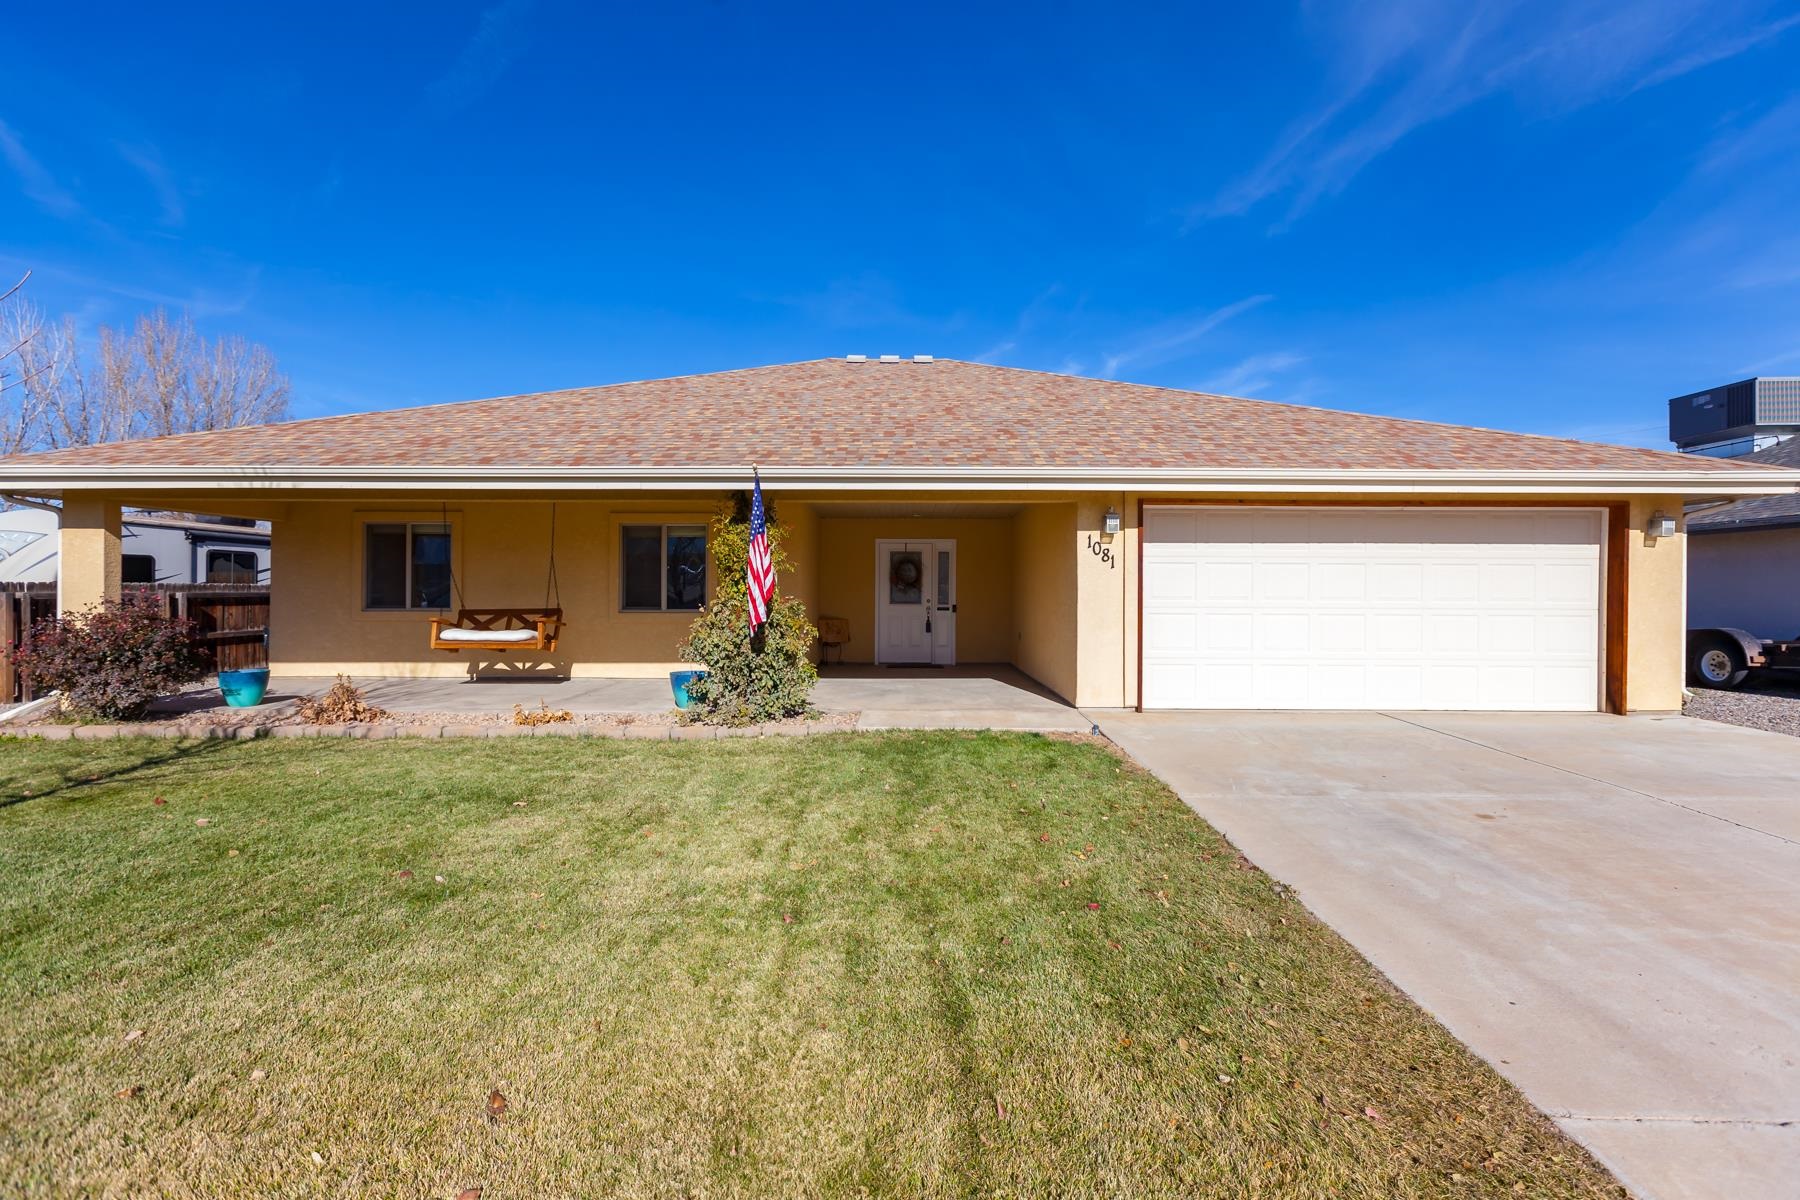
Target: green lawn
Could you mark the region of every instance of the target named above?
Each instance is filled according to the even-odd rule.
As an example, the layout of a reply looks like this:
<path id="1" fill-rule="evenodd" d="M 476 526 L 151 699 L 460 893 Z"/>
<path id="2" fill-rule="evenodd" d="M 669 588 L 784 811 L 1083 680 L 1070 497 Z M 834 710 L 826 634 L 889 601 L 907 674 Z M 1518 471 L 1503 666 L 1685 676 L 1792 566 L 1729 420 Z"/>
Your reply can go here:
<path id="1" fill-rule="evenodd" d="M 590 1196 L 1619 1196 L 1618 1186 L 1505 1085 L 1153 780 L 1103 747 L 1024 735 L 913 734 L 669 743 L 567 740 L 0 743 L 0 1196 L 444 1196 L 481 1186 L 485 1200 Z"/>

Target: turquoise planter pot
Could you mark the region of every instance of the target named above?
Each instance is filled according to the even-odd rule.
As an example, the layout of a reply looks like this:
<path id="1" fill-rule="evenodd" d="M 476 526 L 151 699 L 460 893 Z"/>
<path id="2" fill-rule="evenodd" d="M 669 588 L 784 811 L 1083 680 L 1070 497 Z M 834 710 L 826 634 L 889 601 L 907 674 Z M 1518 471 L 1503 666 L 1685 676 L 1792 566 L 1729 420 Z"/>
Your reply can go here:
<path id="1" fill-rule="evenodd" d="M 267 690 L 270 676 L 269 668 L 222 671 L 218 673 L 218 685 L 227 705 L 231 707 L 250 707 L 261 703 Z"/>
<path id="2" fill-rule="evenodd" d="M 671 671 L 670 678 L 675 703 L 678 709 L 685 710 L 690 707 L 691 701 L 689 686 L 697 680 L 705 677 L 707 673 L 701 670 Z"/>

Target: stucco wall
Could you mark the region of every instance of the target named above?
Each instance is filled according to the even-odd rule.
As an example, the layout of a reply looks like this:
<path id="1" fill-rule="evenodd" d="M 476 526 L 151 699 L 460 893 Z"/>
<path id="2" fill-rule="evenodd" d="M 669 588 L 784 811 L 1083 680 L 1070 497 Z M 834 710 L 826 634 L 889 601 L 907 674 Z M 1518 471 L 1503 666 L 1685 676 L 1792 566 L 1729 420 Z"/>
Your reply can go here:
<path id="1" fill-rule="evenodd" d="M 1800 634 L 1800 528 L 1779 528 L 1733 532 L 1696 534 L 1688 538 L 1689 627 L 1736 627 L 1765 638 L 1792 638 Z"/>
<path id="2" fill-rule="evenodd" d="M 956 651 L 958 663 L 1005 662 L 1013 659 L 1014 581 L 1012 566 L 1013 523 L 1009 518 L 826 517 L 818 520 L 816 615 L 846 618 L 850 625 L 851 641 L 844 647 L 843 662 L 872 663 L 875 645 L 877 563 L 875 546 L 878 539 L 955 539 L 957 544 Z"/>
<path id="3" fill-rule="evenodd" d="M 59 575 L 58 614 L 80 613 L 121 598 L 122 576 L 121 509 L 117 501 L 98 499 L 67 500 L 62 511 L 58 563 Z"/>
<path id="4" fill-rule="evenodd" d="M 1073 699 L 1077 693 L 1077 600 L 1075 542 L 1076 503 L 1031 503 L 1012 520 L 1014 539 L 1012 561 L 1015 577 L 1012 661 L 1022 670 L 1063 697 Z"/>
<path id="5" fill-rule="evenodd" d="M 1014 517 L 902 518 L 820 517 L 813 498 L 776 498 L 792 564 L 781 585 L 815 613 L 848 617 L 853 631 L 846 661 L 870 661 L 874 644 L 874 541 L 880 537 L 955 537 L 960 551 L 958 661 L 1011 661 L 1056 692 L 1080 704 L 1100 708 L 1136 703 L 1138 494 L 1093 494 L 1005 498 L 1019 507 Z M 274 520 L 275 547 L 281 558 L 273 599 L 271 658 L 278 672 L 462 675 L 471 656 L 436 654 L 426 648 L 427 613 L 366 613 L 361 610 L 361 523 L 365 520 L 438 520 L 437 507 L 371 502 L 290 503 Z M 652 675 L 672 668 L 691 615 L 626 613 L 619 611 L 618 527 L 633 522 L 704 522 L 717 498 L 698 496 L 662 501 L 570 501 L 559 506 L 558 558 L 569 627 L 556 665 L 577 675 Z M 1681 701 L 1685 536 L 1645 543 L 1643 532 L 1652 513 L 1680 513 L 1679 496 L 1632 499 L 1626 550 L 1628 619 L 1626 701 L 1630 710 L 1676 710 Z M 458 578 L 470 607 L 529 607 L 542 603 L 549 504 L 539 502 L 479 501 L 452 506 Z M 1104 514 L 1110 505 L 1122 513 L 1124 530 L 1097 554 Z M 1604 504 L 1603 498 L 1548 496 L 1532 500 L 1547 506 Z M 1435 497 L 1432 503 L 1478 502 L 1492 497 Z M 966 504 L 1001 497 L 943 496 Z M 1392 497 L 1365 496 L 1358 501 L 1394 504 Z M 1319 503 L 1320 496 L 1293 495 L 1286 500 Z"/>
<path id="6" fill-rule="evenodd" d="M 1685 677 L 1686 552 L 1688 539 L 1682 534 L 1649 542 L 1644 535 L 1653 514 L 1679 515 L 1683 509 L 1681 496 L 1638 497 L 1631 501 L 1628 542 L 1628 620 L 1626 702 L 1628 711 L 1679 711 L 1682 705 Z"/>
<path id="7" fill-rule="evenodd" d="M 362 609 L 362 525 L 370 521 L 440 521 L 440 508 L 347 503 L 296 504 L 274 527 L 274 547 L 280 558 L 271 596 L 271 663 L 277 674 L 330 674 L 339 670 L 363 675 L 459 676 L 482 659 L 481 652 L 439 653 L 428 649 L 429 612 L 367 612 Z M 711 497 L 651 503 L 562 502 L 557 508 L 557 561 L 567 627 L 553 666 L 578 676 L 651 676 L 677 667 L 676 650 L 692 621 L 692 613 L 620 612 L 619 529 L 627 523 L 705 523 L 714 507 Z M 530 502 L 473 502 L 450 505 L 455 572 L 465 606 L 472 608 L 529 608 L 543 605 L 548 548 L 550 504 Z"/>

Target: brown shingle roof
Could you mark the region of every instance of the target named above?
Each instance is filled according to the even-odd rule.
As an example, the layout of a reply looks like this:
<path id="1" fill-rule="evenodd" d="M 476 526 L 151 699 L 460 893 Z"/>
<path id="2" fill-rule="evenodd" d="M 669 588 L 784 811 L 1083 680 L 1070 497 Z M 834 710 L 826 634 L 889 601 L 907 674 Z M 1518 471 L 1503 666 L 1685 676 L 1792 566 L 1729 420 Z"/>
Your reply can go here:
<path id="1" fill-rule="evenodd" d="M 1743 472 L 1738 464 L 1670 453 L 1289 405 L 946 360 L 924 363 L 854 363 L 833 359 L 399 410 L 391 410 L 69 449 L 5 460 L 5 465 L 108 467 L 682 467 L 724 467 L 755 462 L 775 467 L 1262 468 L 1288 469 L 1661 470 Z"/>

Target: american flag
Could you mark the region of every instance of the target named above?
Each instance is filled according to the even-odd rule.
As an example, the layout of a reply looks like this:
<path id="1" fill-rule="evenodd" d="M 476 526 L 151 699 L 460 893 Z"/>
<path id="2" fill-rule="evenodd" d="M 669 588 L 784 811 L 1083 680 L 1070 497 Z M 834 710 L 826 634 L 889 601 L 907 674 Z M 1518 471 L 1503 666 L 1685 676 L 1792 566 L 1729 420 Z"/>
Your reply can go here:
<path id="1" fill-rule="evenodd" d="M 755 477 L 750 523 L 750 540 L 748 550 L 747 592 L 750 629 L 753 634 L 768 619 L 775 588 L 775 575 L 768 539 L 763 498 L 759 477 Z"/>

